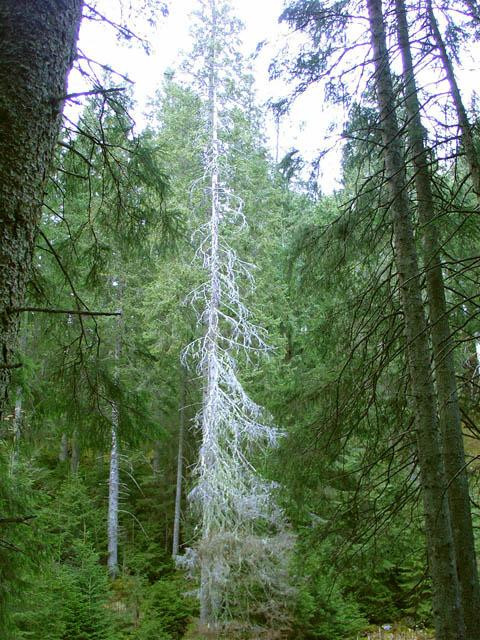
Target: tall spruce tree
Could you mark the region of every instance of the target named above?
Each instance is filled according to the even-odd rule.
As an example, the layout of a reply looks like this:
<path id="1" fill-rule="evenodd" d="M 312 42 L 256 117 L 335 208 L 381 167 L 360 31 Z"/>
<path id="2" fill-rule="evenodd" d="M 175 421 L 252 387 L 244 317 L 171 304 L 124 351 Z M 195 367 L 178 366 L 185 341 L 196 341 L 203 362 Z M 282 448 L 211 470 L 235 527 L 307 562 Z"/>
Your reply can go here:
<path id="1" fill-rule="evenodd" d="M 444 501 L 451 476 L 462 482 L 463 505 L 468 504 L 468 490 L 461 454 L 463 447 L 461 428 L 457 419 L 455 453 L 448 447 L 449 463 L 456 459 L 457 470 L 445 474 L 437 420 L 437 391 L 443 425 L 454 400 L 455 374 L 452 365 L 448 386 L 442 377 L 441 366 L 446 367 L 445 354 L 451 350 L 443 348 L 441 356 L 438 350 L 450 336 L 448 325 L 440 338 L 439 320 L 445 321 L 446 309 L 436 311 L 435 346 L 437 353 L 437 388 L 433 387 L 433 376 L 430 367 L 430 348 L 423 300 L 422 281 L 416 255 L 416 244 L 408 196 L 408 185 L 402 143 L 403 130 L 397 118 L 403 116 L 396 99 L 390 66 L 389 50 L 381 2 L 368 2 L 367 7 L 375 70 L 371 86 L 375 90 L 378 108 L 378 118 L 374 116 L 355 132 L 352 138 L 360 146 L 366 137 L 382 147 L 386 173 L 378 166 L 372 175 L 370 165 L 357 172 L 357 187 L 351 212 L 358 213 L 362 197 L 368 194 L 379 193 L 379 203 L 392 217 L 383 219 L 383 227 L 388 218 L 393 233 L 395 262 L 398 278 L 401 308 L 405 323 L 404 348 L 408 359 L 412 409 L 416 419 L 417 448 L 420 470 L 420 482 L 424 500 L 430 568 L 433 575 L 435 614 L 439 637 L 461 637 L 463 616 L 456 580 L 456 559 L 451 553 L 453 544 L 449 505 Z M 360 72 L 364 65 L 358 56 L 354 60 L 354 52 L 366 44 L 358 29 L 347 34 L 351 22 L 365 17 L 358 3 L 345 1 L 341 3 L 319 2 L 297 2 L 286 10 L 284 17 L 301 30 L 311 34 L 315 49 L 304 48 L 292 68 L 299 81 L 297 87 L 300 92 L 316 81 L 326 81 L 329 96 L 336 100 L 352 101 L 344 81 L 338 88 L 332 81 L 332 74 L 341 75 L 343 68 L 357 73 L 356 81 L 361 90 L 357 94 L 368 106 L 372 95 Z M 433 268 L 436 252 L 431 243 L 434 238 L 430 224 L 422 231 L 430 243 L 426 245 L 427 272 Z M 432 282 L 434 273 L 426 274 L 430 285 L 431 309 L 442 292 Z M 468 562 L 475 572 L 474 548 L 471 543 Z M 418 181 L 419 148 L 417 143 L 415 154 L 417 163 L 415 173 Z M 418 141 L 418 130 L 409 145 Z M 431 527 L 438 524 L 443 517 L 443 522 L 436 531 Z M 381 133 L 381 140 L 373 136 L 373 131 Z M 413 109 L 408 115 L 412 127 Z M 411 89 L 405 95 L 411 96 Z"/>
<path id="2" fill-rule="evenodd" d="M 448 484 L 448 495 L 454 541 L 456 562 L 459 579 L 466 630 L 466 638 L 474 640 L 478 632 L 478 611 L 480 607 L 480 592 L 472 522 L 461 418 L 455 373 L 454 352 L 445 294 L 445 287 L 441 264 L 440 243 L 438 234 L 430 168 L 430 156 L 425 145 L 420 106 L 411 51 L 406 8 L 404 0 L 396 0 L 396 17 L 398 40 L 403 66 L 403 79 L 408 126 L 408 147 L 411 151 L 414 173 L 418 215 L 422 227 L 423 261 L 426 278 L 427 297 L 430 310 L 430 328 L 435 369 L 435 382 L 438 400 L 438 415 L 443 438 L 443 452 Z"/>
<path id="3" fill-rule="evenodd" d="M 400 130 L 395 111 L 395 102 L 381 0 L 368 0 L 367 4 L 375 70 L 374 80 L 380 118 L 388 187 L 391 194 L 391 210 L 395 248 L 395 255 L 403 313 L 405 318 L 405 332 L 410 375 L 410 387 L 415 415 L 418 455 L 428 543 L 430 568 L 433 584 L 435 622 L 437 637 L 441 640 L 453 640 L 465 637 L 465 631 L 456 566 L 451 520 L 446 496 L 447 484 L 440 441 L 428 342 L 427 326 L 424 311 L 419 267 L 406 186 L 405 168 L 402 157 Z"/>

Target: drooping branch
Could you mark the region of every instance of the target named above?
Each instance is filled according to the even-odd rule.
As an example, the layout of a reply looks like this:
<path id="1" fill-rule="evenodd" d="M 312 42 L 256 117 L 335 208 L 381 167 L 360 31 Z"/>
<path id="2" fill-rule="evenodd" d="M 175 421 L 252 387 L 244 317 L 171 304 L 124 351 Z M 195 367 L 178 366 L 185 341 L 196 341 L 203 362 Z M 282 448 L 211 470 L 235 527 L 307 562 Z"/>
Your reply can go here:
<path id="1" fill-rule="evenodd" d="M 98 88 L 81 92 L 76 92 L 64 95 L 57 98 L 52 98 L 52 103 L 57 103 L 65 101 L 74 101 L 78 98 L 83 97 L 97 95 L 101 95 L 105 96 L 109 94 L 122 92 L 126 90 L 125 87 L 121 87 L 105 88 L 100 87 Z"/>
<path id="2" fill-rule="evenodd" d="M 32 515 L 27 515 L 29 516 L 8 517 L 4 518 L 0 518 L 0 526 L 2 526 L 10 524 L 28 524 L 31 520 L 36 518 L 38 516 Z"/>
<path id="3" fill-rule="evenodd" d="M 84 60 L 91 68 L 92 65 L 97 66 L 101 69 L 120 78 L 126 82 L 133 85 L 134 81 L 130 79 L 127 75 L 123 74 L 115 69 L 109 65 L 100 62 L 88 56 L 79 48 L 76 60 Z M 80 69 L 84 76 L 89 74 L 87 72 Z"/>
<path id="4" fill-rule="evenodd" d="M 112 27 L 120 36 L 126 40 L 135 40 L 139 42 L 148 53 L 149 49 L 149 44 L 147 40 L 128 28 L 125 24 L 121 24 L 109 18 L 93 6 L 91 4 L 85 3 L 85 7 L 90 13 L 85 16 L 88 19 L 95 21 L 100 21 Z"/>
<path id="5" fill-rule="evenodd" d="M 23 307 L 18 307 L 11 310 L 15 313 L 32 312 L 36 312 L 52 314 L 64 314 L 68 315 L 91 316 L 121 316 L 123 312 L 119 311 L 112 312 L 102 311 L 95 311 L 76 309 L 67 309 L 47 308 L 28 306 Z"/>

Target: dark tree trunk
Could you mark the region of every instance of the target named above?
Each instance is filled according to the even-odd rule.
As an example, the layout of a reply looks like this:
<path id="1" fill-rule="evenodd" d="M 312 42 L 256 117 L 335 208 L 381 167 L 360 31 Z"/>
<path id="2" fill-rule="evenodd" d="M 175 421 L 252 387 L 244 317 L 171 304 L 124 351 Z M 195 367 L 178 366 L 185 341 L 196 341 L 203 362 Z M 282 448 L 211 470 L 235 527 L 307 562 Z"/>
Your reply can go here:
<path id="1" fill-rule="evenodd" d="M 438 25 L 431 0 L 427 0 L 427 11 L 431 34 L 436 47 L 439 53 L 440 60 L 445 71 L 447 81 L 449 85 L 450 92 L 457 116 L 460 132 L 462 145 L 469 168 L 474 191 L 477 197 L 477 201 L 480 205 L 480 161 L 475 146 L 472 127 L 469 120 L 456 79 L 454 69 Z"/>
<path id="2" fill-rule="evenodd" d="M 401 300 L 405 321 L 406 340 L 413 410 L 415 414 L 420 478 L 423 499 L 430 568 L 433 586 L 434 614 L 437 640 L 459 640 L 465 638 L 455 559 L 452 531 L 446 495 L 447 487 L 441 449 L 432 376 L 426 323 L 415 243 L 407 193 L 405 169 L 402 153 L 399 128 L 396 116 L 393 86 L 389 62 L 381 0 L 367 0 L 375 68 L 375 83 L 383 141 L 386 172 L 391 198 L 396 265 L 398 274 Z"/>
<path id="3" fill-rule="evenodd" d="M 423 256 L 431 323 L 431 331 L 440 424 L 443 437 L 443 449 L 448 485 L 448 495 L 455 549 L 457 568 L 461 592 L 467 640 L 475 640 L 478 636 L 478 613 L 480 609 L 480 596 L 464 447 L 454 365 L 453 350 L 446 303 L 444 282 L 440 260 L 440 244 L 436 227 L 434 200 L 431 185 L 430 165 L 424 139 L 418 95 L 410 47 L 407 18 L 404 0 L 396 0 L 396 10 L 398 38 L 402 56 L 405 100 L 409 126 L 408 130 L 409 146 L 415 171 L 415 182 L 419 220 L 423 230 Z"/>
<path id="4" fill-rule="evenodd" d="M 4 410 L 12 366 L 16 364 L 15 355 L 18 327 L 18 315 L 12 309 L 23 306 L 26 285 L 29 275 L 37 227 L 40 217 L 44 187 L 60 126 L 60 117 L 66 92 L 66 79 L 74 58 L 83 2 L 79 0 L 1 0 L 0 5 L 0 419 Z"/>

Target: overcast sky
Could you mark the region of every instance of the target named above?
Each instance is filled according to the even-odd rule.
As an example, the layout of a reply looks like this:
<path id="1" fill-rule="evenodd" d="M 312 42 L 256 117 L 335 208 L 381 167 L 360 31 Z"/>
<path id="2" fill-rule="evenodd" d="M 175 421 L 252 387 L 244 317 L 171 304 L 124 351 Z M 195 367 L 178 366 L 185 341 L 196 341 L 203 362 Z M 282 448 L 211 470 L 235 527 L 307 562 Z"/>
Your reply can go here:
<path id="1" fill-rule="evenodd" d="M 141 127 L 143 121 L 142 114 L 148 99 L 162 83 L 165 70 L 176 66 L 182 59 L 182 52 L 188 52 L 191 45 L 189 33 L 191 14 L 198 6 L 197 0 L 169 0 L 169 16 L 159 18 L 156 29 L 148 32 L 153 51 L 148 57 L 140 46 L 129 46 L 119 43 L 112 30 L 102 23 L 84 21 L 80 36 L 80 48 L 94 59 L 107 63 L 126 74 L 135 82 L 135 96 L 138 102 L 136 118 Z M 284 0 L 231 0 L 237 15 L 246 26 L 242 36 L 244 43 L 243 53 L 247 56 L 251 55 L 260 41 L 269 41 L 253 64 L 258 102 L 263 105 L 270 99 L 286 95 L 289 89 L 283 82 L 270 82 L 268 78 L 268 66 L 287 38 L 287 27 L 277 22 L 283 8 Z M 323 108 L 319 90 L 314 90 L 298 101 L 291 113 L 282 120 L 279 132 L 279 157 L 294 147 L 308 160 L 313 159 L 324 143 L 326 117 L 322 117 Z M 336 184 L 338 171 L 338 155 L 324 169 L 324 189 L 331 190 Z M 276 129 L 271 114 L 268 119 L 268 134 L 271 152 L 275 154 L 276 142 Z M 113 4 L 111 0 L 103 0 L 102 11 L 112 17 Z M 70 83 L 71 91 L 81 90 L 81 80 L 73 74 Z"/>
<path id="2" fill-rule="evenodd" d="M 189 32 L 192 12 L 198 8 L 198 0 L 168 0 L 169 16 L 159 17 L 157 27 L 147 33 L 152 47 L 151 55 L 147 55 L 139 45 L 128 46 L 119 42 L 111 28 L 100 22 L 84 21 L 80 36 L 80 48 L 93 58 L 107 64 L 127 75 L 135 82 L 135 96 L 138 102 L 136 117 L 140 127 L 144 121 L 143 114 L 148 99 L 162 83 L 165 70 L 176 66 L 191 47 Z M 245 56 L 251 56 L 260 40 L 268 43 L 256 59 L 254 65 L 258 103 L 265 104 L 270 100 L 288 95 L 290 88 L 283 81 L 269 82 L 268 67 L 272 59 L 291 36 L 285 25 L 279 25 L 278 20 L 283 8 L 284 0 L 230 0 L 237 15 L 245 24 L 243 36 Z M 344 116 L 342 112 L 324 104 L 321 89 L 313 87 L 296 102 L 289 115 L 282 119 L 279 138 L 279 158 L 295 147 L 307 161 L 313 160 L 320 151 L 332 145 L 337 138 L 328 139 L 328 126 L 334 119 L 341 132 Z M 328 192 L 339 186 L 339 146 L 337 141 L 336 147 L 320 164 L 320 182 L 324 191 Z M 477 87 L 478 66 L 470 53 L 465 51 L 464 69 L 459 76 L 461 86 L 468 103 L 472 91 Z M 120 19 L 114 14 L 122 4 L 117 0 L 99 0 L 98 7 L 112 19 Z M 267 129 L 271 153 L 275 155 L 276 139 L 276 129 L 270 112 Z M 146 29 L 146 20 L 141 17 L 129 22 L 129 27 L 140 32 Z M 80 78 L 72 74 L 70 85 L 72 91 L 83 90 Z M 471 49 L 478 59 L 479 45 Z"/>

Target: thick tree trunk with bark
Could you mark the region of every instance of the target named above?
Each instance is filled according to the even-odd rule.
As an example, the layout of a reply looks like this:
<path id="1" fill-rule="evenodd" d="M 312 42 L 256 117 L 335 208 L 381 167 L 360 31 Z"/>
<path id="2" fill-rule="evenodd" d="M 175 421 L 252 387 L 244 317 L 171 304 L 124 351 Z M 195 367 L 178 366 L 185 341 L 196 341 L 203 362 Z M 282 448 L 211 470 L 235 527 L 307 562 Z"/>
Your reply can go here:
<path id="1" fill-rule="evenodd" d="M 440 244 L 436 227 L 434 200 L 431 185 L 430 164 L 424 140 L 419 101 L 411 53 L 406 11 L 404 0 L 396 0 L 396 10 L 398 37 L 402 57 L 405 101 L 409 125 L 408 129 L 409 145 L 415 171 L 415 182 L 419 220 L 422 227 L 423 257 L 431 324 L 430 330 L 432 339 L 439 417 L 443 440 L 443 451 L 448 484 L 448 496 L 455 547 L 456 562 L 461 592 L 467 640 L 475 640 L 478 635 L 478 613 L 480 609 L 480 594 L 474 540 L 461 420 L 457 391 L 451 334 L 448 318 L 444 284 L 440 258 Z"/>
<path id="2" fill-rule="evenodd" d="M 440 443 L 425 316 L 421 292 L 421 283 L 406 185 L 405 167 L 403 162 L 399 128 L 395 112 L 395 104 L 386 39 L 381 0 L 367 0 L 375 68 L 375 81 L 382 133 L 386 171 L 391 197 L 396 264 L 398 273 L 401 300 L 404 316 L 413 408 L 416 419 L 416 429 L 421 486 L 423 498 L 430 568 L 433 586 L 434 612 L 437 640 L 459 640 L 465 637 L 455 559 L 453 538 L 446 493 L 447 487 Z"/>
<path id="3" fill-rule="evenodd" d="M 83 2 L 79 0 L 3 0 L 0 4 L 0 418 L 4 411 L 11 370 L 16 363 L 15 355 L 18 327 L 18 315 L 13 309 L 23 306 L 24 298 L 34 247 L 37 226 L 40 218 L 44 187 L 60 126 L 60 117 L 66 92 L 66 79 L 74 58 Z"/>

